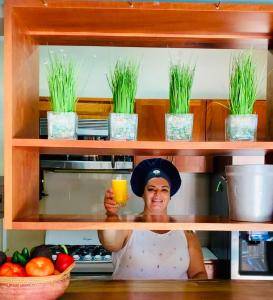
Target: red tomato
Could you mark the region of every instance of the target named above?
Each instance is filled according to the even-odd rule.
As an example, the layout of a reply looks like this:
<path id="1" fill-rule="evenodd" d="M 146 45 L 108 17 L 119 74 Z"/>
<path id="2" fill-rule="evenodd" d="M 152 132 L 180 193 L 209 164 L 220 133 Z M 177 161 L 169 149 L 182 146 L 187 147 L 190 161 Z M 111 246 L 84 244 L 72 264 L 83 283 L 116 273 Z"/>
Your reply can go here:
<path id="1" fill-rule="evenodd" d="M 25 267 L 27 275 L 32 276 L 45 276 L 52 275 L 54 272 L 54 265 L 52 261 L 48 258 L 44 257 L 35 257 L 28 262 Z"/>
<path id="2" fill-rule="evenodd" d="M 0 268 L 0 276 L 26 276 L 26 274 L 25 270 L 21 265 L 9 262 L 5 262 Z"/>
<path id="3" fill-rule="evenodd" d="M 55 269 L 53 274 L 55 275 L 59 275 L 61 273 L 56 269 Z"/>

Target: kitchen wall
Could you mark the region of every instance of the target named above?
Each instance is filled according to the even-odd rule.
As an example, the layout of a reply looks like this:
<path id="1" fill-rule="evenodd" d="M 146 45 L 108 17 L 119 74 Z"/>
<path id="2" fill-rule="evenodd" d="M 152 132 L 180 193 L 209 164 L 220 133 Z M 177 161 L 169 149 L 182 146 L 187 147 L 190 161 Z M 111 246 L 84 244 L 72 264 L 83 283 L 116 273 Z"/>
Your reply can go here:
<path id="1" fill-rule="evenodd" d="M 78 69 L 77 75 L 78 79 L 78 95 L 84 97 L 111 97 L 111 93 L 108 84 L 106 76 L 114 65 L 118 59 L 131 59 L 140 64 L 139 85 L 138 84 L 137 98 L 168 98 L 168 70 L 170 62 L 178 62 L 176 61 L 189 62 L 196 66 L 196 71 L 193 85 L 192 98 L 203 99 L 207 99 L 228 98 L 228 91 L 230 60 L 239 50 L 203 49 L 151 48 L 107 47 L 63 47 L 41 46 L 40 49 L 41 56 L 40 81 L 40 95 L 49 95 L 48 91 L 46 77 L 46 69 L 48 61 L 48 57 L 50 53 L 63 53 L 75 61 Z M 257 50 L 253 52 L 257 66 L 259 90 L 258 98 L 265 99 L 266 95 L 266 78 L 267 52 L 263 50 Z"/>
<path id="2" fill-rule="evenodd" d="M 111 179 L 117 175 L 109 174 L 87 173 L 68 173 L 44 171 L 44 184 L 46 196 L 40 201 L 40 209 L 41 213 L 69 214 L 105 214 L 103 203 L 104 194 L 107 188 L 111 187 Z M 202 215 L 209 215 L 209 184 L 210 176 L 206 174 L 200 174 L 180 173 L 182 181 L 182 185 L 179 191 L 171 199 L 168 209 L 169 215 L 189 215 L 193 214 Z M 124 175 L 127 180 L 129 197 L 127 206 L 119 211 L 122 214 L 137 214 L 143 212 L 143 199 L 134 195 L 131 190 L 130 185 L 130 174 Z M 199 233 L 199 237 L 202 245 L 206 246 L 208 242 L 208 235 L 205 233 Z"/>
<path id="3" fill-rule="evenodd" d="M 110 174 L 88 173 L 63 173 L 59 172 L 45 171 L 44 176 L 44 183 L 46 196 L 40 201 L 40 205 L 41 213 L 72 214 L 89 214 L 104 213 L 103 200 L 106 189 L 111 187 L 111 179 L 117 175 Z M 179 191 L 171 199 L 168 209 L 168 213 L 172 215 L 193 214 L 205 215 L 209 213 L 209 206 L 207 200 L 209 196 L 209 176 L 205 174 L 198 174 L 180 173 L 182 181 L 182 185 Z M 142 212 L 143 208 L 143 202 L 142 198 L 135 196 L 132 192 L 130 186 L 130 174 L 124 175 L 128 183 L 129 200 L 126 208 L 122 209 L 122 213 L 136 214 Z"/>

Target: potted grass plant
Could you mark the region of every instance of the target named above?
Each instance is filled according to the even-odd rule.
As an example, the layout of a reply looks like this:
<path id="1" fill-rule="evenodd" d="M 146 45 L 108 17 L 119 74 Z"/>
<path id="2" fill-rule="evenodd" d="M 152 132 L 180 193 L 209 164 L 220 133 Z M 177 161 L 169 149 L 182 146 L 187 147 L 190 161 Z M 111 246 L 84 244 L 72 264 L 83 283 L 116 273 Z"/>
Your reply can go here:
<path id="1" fill-rule="evenodd" d="M 48 67 L 48 76 L 47 76 L 50 98 L 51 107 L 52 111 L 47 112 L 48 126 L 48 139 L 77 139 L 76 129 L 77 131 L 78 118 L 75 111 L 77 98 L 76 95 L 76 84 L 75 67 L 72 61 L 67 60 L 64 55 L 51 55 Z"/>
<path id="2" fill-rule="evenodd" d="M 229 115 L 226 120 L 226 140 L 235 141 L 254 141 L 256 138 L 257 125 L 258 119 L 257 114 L 253 114 L 253 108 L 256 100 L 257 92 L 257 87 L 256 68 L 253 62 L 252 52 L 247 51 L 241 53 L 233 58 L 230 77 L 230 89 L 229 94 L 230 98 L 229 103 Z"/>
<path id="3" fill-rule="evenodd" d="M 130 61 L 129 62 L 118 60 L 115 65 L 114 69 L 107 77 L 110 88 L 112 92 L 113 100 L 113 113 L 110 113 L 109 118 L 109 136 L 111 140 L 137 140 L 137 134 L 138 116 L 134 113 L 135 105 L 135 99 L 137 88 L 138 75 L 139 69 L 139 65 Z"/>
<path id="4" fill-rule="evenodd" d="M 192 87 L 195 70 L 195 65 L 193 68 L 189 65 L 178 63 L 180 64 L 171 64 L 169 71 L 169 98 L 170 104 L 169 113 L 165 114 L 165 134 L 166 140 L 170 141 L 175 140 L 182 140 L 189 141 L 192 139 L 193 119 L 193 114 L 189 113 L 190 101 Z"/>

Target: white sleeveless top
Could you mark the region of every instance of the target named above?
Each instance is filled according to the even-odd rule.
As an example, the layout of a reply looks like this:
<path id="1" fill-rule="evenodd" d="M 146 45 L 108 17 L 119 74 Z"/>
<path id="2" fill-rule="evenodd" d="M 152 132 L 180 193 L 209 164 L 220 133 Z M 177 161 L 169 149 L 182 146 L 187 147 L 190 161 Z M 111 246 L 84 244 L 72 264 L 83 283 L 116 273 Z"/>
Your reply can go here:
<path id="1" fill-rule="evenodd" d="M 162 234 L 158 234 L 148 230 L 133 230 L 131 235 L 126 244 L 121 250 L 112 253 L 112 258 L 114 269 L 112 279 L 119 280 L 152 279 L 188 279 L 187 272 L 189 265 L 189 260 L 188 243 L 184 231 L 172 231 Z"/>

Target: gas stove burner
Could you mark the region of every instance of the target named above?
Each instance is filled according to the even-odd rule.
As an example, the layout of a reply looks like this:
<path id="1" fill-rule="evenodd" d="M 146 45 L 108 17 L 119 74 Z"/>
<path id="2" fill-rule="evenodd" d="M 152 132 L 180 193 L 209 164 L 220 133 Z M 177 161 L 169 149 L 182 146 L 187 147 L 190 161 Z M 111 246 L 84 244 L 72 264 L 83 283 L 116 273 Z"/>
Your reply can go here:
<path id="1" fill-rule="evenodd" d="M 72 255 L 76 262 L 111 262 L 112 260 L 111 252 L 107 250 L 100 245 L 66 245 L 69 254 Z M 52 259 L 56 261 L 57 254 L 61 252 L 62 252 L 62 247 L 58 245 L 47 245 L 52 251 Z"/>

